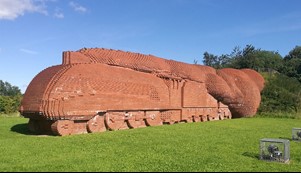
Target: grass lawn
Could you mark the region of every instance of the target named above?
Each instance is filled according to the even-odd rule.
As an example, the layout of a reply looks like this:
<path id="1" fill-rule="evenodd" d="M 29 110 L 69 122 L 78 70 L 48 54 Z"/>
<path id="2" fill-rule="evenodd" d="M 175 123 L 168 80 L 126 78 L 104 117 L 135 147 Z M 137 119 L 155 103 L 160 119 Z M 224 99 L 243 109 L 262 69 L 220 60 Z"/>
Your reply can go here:
<path id="1" fill-rule="evenodd" d="M 23 118 L 15 117 L 11 118 L 7 117 L 0 117 L 0 172 L 15 171 L 19 172 L 24 171 L 44 172 L 47 171 L 62 172 L 60 171 L 101 172 L 105 171 L 124 172 L 139 172 L 143 171 L 152 172 L 185 172 L 199 172 L 210 171 L 227 172 L 231 171 L 238 172 L 301 172 L 301 142 L 290 141 L 290 152 L 291 160 L 289 164 L 262 161 L 258 159 L 259 155 L 259 141 L 263 138 L 270 138 L 291 139 L 292 127 L 301 127 L 301 119 L 261 118 L 245 118 L 211 122 L 168 125 L 156 127 L 151 127 L 118 131 L 113 131 L 97 134 L 90 134 L 76 135 L 64 137 L 48 136 L 38 136 L 32 135 L 28 132 L 26 124 L 28 120 Z"/>

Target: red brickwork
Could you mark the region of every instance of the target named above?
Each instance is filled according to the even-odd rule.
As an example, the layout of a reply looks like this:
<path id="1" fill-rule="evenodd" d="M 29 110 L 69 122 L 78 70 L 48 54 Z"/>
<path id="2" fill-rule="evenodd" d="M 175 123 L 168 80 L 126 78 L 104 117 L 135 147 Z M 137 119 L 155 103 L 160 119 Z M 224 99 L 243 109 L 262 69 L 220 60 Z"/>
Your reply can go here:
<path id="1" fill-rule="evenodd" d="M 48 130 L 59 135 L 66 135 L 80 133 L 104 131 L 104 129 L 115 130 L 121 129 L 143 127 L 147 125 L 160 125 L 164 123 L 172 124 L 181 121 L 192 122 L 214 120 L 235 117 L 254 116 L 260 103 L 260 92 L 264 86 L 264 80 L 260 74 L 250 69 L 239 70 L 229 69 L 216 70 L 208 66 L 194 65 L 161 58 L 150 55 L 113 50 L 93 48 L 95 49 L 84 49 L 74 52 L 70 51 L 64 52 L 62 65 L 50 67 L 38 74 L 31 82 L 24 96 L 20 109 L 21 114 L 31 119 L 30 128 L 40 132 Z M 40 127 L 45 123 L 48 127 Z"/>

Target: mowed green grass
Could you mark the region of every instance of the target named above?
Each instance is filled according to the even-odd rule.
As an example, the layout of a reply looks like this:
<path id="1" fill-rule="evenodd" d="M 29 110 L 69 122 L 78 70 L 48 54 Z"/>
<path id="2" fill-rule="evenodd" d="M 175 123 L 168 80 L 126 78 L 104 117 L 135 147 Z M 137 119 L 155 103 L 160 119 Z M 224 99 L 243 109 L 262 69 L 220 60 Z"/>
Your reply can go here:
<path id="1" fill-rule="evenodd" d="M 168 125 L 118 131 L 110 131 L 105 133 L 76 135 L 64 137 L 48 136 L 38 136 L 32 135 L 28 132 L 26 124 L 28 120 L 23 118 L 16 118 L 0 117 L 0 172 L 13 171 L 35 171 L 57 171 L 103 172 L 105 171 L 126 172 L 140 172 L 144 171 L 149 172 L 161 172 L 165 171 L 172 172 L 212 171 L 225 172 L 231 171 L 242 172 L 249 171 L 256 172 L 285 172 L 289 171 L 301 172 L 301 142 L 291 141 L 291 133 L 293 127 L 301 127 L 301 119 L 247 118 L 210 122 Z M 289 164 L 262 161 L 258 159 L 259 155 L 259 140 L 265 138 L 290 139 L 290 145 L 291 160 Z"/>

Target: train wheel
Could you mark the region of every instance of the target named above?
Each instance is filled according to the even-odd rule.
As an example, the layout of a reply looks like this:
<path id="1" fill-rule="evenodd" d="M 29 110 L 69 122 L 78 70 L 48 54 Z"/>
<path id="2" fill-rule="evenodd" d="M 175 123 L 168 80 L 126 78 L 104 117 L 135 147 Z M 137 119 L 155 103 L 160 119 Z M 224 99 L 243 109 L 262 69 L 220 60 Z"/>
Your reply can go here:
<path id="1" fill-rule="evenodd" d="M 87 123 L 87 128 L 88 132 L 93 133 L 102 132 L 106 131 L 105 123 L 104 118 L 104 116 L 102 116 L 96 115 L 94 118 L 90 119 Z"/>
<path id="2" fill-rule="evenodd" d="M 232 119 L 232 115 L 231 112 L 228 116 L 228 119 Z"/>
<path id="3" fill-rule="evenodd" d="M 219 113 L 219 118 L 220 120 L 224 120 L 225 118 L 224 112 L 223 111 L 220 115 Z"/>
<path id="4" fill-rule="evenodd" d="M 163 124 L 163 123 L 160 116 L 160 112 L 158 111 L 147 111 L 146 114 L 146 118 L 145 120 L 147 125 L 150 126 L 158 126 Z"/>
<path id="5" fill-rule="evenodd" d="M 115 130 L 124 129 L 125 127 L 125 119 L 124 121 L 125 117 L 124 114 L 120 112 L 110 112 L 105 114 L 105 122 L 107 126 L 110 130 Z"/>
<path id="6" fill-rule="evenodd" d="M 128 126 L 131 128 L 135 128 L 146 127 L 146 125 L 143 119 L 139 120 L 135 120 L 132 119 L 128 120 Z"/>
<path id="7" fill-rule="evenodd" d="M 57 121 L 51 125 L 52 132 L 56 135 L 62 136 L 71 135 L 73 131 L 74 126 L 74 122 L 69 120 L 59 120 Z"/>
<path id="8" fill-rule="evenodd" d="M 185 121 L 187 122 L 185 123 L 192 123 L 193 122 L 193 118 L 192 117 L 188 117 Z"/>
<path id="9" fill-rule="evenodd" d="M 172 120 L 171 120 L 167 123 L 170 125 L 172 125 L 176 123 L 176 121 Z"/>
<path id="10" fill-rule="evenodd" d="M 193 121 L 196 122 L 200 122 L 201 120 L 200 116 L 193 116 Z"/>
<path id="11" fill-rule="evenodd" d="M 143 119 L 144 117 L 144 112 L 131 112 L 127 113 L 128 120 L 127 121 L 129 127 L 131 128 L 135 128 L 146 127 L 146 125 Z"/>
<path id="12" fill-rule="evenodd" d="M 208 118 L 210 122 L 211 121 L 214 121 L 219 120 L 219 116 L 218 115 L 214 116 L 210 116 L 210 114 Z"/>
<path id="13" fill-rule="evenodd" d="M 228 119 L 232 119 L 232 115 L 230 111 L 228 109 L 228 112 L 226 114 L 226 118 Z"/>
<path id="14" fill-rule="evenodd" d="M 201 116 L 202 123 L 203 122 L 209 121 L 208 120 L 207 116 L 203 116 L 205 115 Z"/>

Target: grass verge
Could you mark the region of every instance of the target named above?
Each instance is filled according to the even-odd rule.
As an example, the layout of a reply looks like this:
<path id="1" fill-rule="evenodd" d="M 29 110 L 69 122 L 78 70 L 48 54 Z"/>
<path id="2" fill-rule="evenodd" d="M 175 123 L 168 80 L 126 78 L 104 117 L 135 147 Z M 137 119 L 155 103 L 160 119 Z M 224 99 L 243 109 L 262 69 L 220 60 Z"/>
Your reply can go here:
<path id="1" fill-rule="evenodd" d="M 263 138 L 272 138 L 291 139 L 291 131 L 293 127 L 301 127 L 301 119 L 261 118 L 245 118 L 211 122 L 168 125 L 156 127 L 152 127 L 119 131 L 113 131 L 97 134 L 90 134 L 76 135 L 64 137 L 48 136 L 39 136 L 31 135 L 28 130 L 26 124 L 28 120 L 20 117 L 2 117 L 0 119 L 0 171 L 5 172 L 12 171 L 21 172 L 43 172 L 47 171 L 64 172 L 70 171 L 87 172 L 161 172 L 166 171 L 171 172 L 202 172 L 207 171 L 230 172 L 299 172 L 301 169 L 301 142 L 290 141 L 290 153 L 291 159 L 290 164 L 273 163 L 259 160 L 259 140 Z"/>

